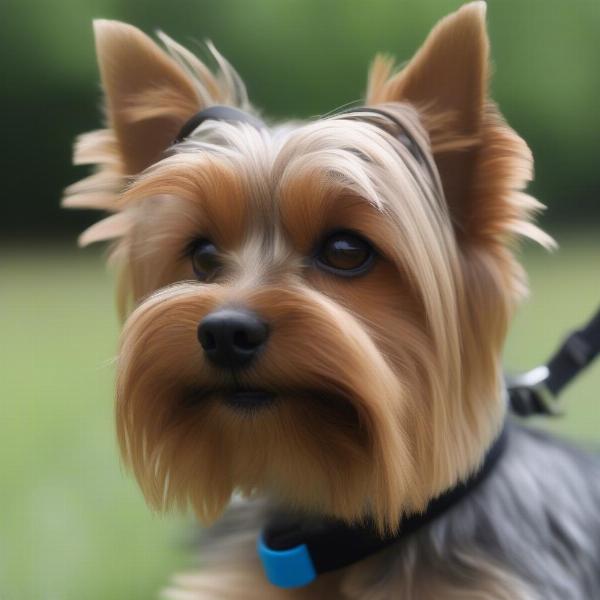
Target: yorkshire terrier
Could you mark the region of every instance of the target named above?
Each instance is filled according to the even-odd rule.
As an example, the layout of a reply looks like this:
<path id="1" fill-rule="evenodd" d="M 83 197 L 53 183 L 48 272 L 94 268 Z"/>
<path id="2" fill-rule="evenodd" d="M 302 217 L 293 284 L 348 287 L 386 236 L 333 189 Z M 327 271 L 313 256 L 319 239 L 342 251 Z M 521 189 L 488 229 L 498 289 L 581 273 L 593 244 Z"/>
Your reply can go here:
<path id="1" fill-rule="evenodd" d="M 588 600 L 600 596 L 600 470 L 596 462 L 551 438 L 507 422 L 501 353 L 510 318 L 527 289 L 524 274 L 512 251 L 522 236 L 549 247 L 553 241 L 531 221 L 541 205 L 523 191 L 532 174 L 532 158 L 525 142 L 509 127 L 488 95 L 489 62 L 484 2 L 474 2 L 441 20 L 412 59 L 399 71 L 388 57 L 377 56 L 370 69 L 364 104 L 311 121 L 266 125 L 248 99 L 243 82 L 228 62 L 210 45 L 214 69 L 161 32 L 164 49 L 127 23 L 100 20 L 94 24 L 108 127 L 82 135 L 76 143 L 75 163 L 97 165 L 95 174 L 67 188 L 64 206 L 105 210 L 111 214 L 81 234 L 81 245 L 112 239 L 111 259 L 119 268 L 118 303 L 125 320 L 117 363 L 116 415 L 120 449 L 152 509 L 192 507 L 202 523 L 221 521 L 205 534 L 199 573 L 176 576 L 165 597 L 179 600 L 232 599 L 414 599 Z"/>

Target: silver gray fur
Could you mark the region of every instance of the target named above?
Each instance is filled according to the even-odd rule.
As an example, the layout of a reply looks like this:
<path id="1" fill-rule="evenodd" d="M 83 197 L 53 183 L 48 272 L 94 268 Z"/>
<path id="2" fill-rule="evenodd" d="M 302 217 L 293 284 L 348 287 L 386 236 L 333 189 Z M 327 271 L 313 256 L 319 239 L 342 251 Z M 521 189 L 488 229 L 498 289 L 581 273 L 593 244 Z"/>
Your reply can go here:
<path id="1" fill-rule="evenodd" d="M 505 453 L 490 476 L 464 500 L 422 532 L 416 536 L 415 543 L 428 560 L 436 559 L 449 565 L 461 563 L 460 556 L 466 553 L 488 557 L 519 576 L 544 600 L 590 600 L 600 597 L 600 460 L 547 434 L 517 426 L 510 426 Z"/>

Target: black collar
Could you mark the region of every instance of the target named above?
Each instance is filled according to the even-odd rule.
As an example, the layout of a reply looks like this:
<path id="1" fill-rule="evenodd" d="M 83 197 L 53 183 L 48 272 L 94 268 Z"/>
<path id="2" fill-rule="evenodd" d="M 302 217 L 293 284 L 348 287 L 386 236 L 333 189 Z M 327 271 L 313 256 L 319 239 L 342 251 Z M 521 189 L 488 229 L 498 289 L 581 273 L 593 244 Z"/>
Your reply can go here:
<path id="1" fill-rule="evenodd" d="M 423 513 L 410 516 L 403 520 L 399 530 L 395 534 L 385 537 L 379 535 L 372 524 L 349 525 L 340 521 L 319 519 L 311 521 L 303 517 L 279 513 L 271 516 L 258 541 L 258 551 L 266 574 L 271 583 L 283 588 L 291 588 L 307 585 L 319 575 L 350 565 L 402 540 L 425 526 L 459 502 L 490 474 L 505 449 L 507 435 L 505 426 L 486 454 L 480 469 L 465 481 L 458 484 L 431 501 Z"/>

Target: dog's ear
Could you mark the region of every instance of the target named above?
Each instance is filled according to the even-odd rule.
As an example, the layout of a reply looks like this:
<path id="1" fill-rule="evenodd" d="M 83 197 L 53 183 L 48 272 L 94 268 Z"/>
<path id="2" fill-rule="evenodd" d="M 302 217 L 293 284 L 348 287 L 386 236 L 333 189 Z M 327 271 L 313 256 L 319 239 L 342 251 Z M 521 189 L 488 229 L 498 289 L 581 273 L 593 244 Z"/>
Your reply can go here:
<path id="1" fill-rule="evenodd" d="M 394 73 L 392 61 L 384 57 L 377 57 L 370 71 L 367 101 L 370 105 L 394 102 L 410 103 L 416 108 L 428 133 L 450 211 L 459 238 L 478 241 L 505 240 L 507 235 L 518 233 L 540 238 L 540 232 L 527 222 L 531 212 L 540 206 L 535 200 L 517 192 L 531 179 L 532 159 L 527 145 L 505 122 L 488 96 L 489 60 L 489 45 L 485 21 L 486 5 L 482 0 L 464 5 L 456 12 L 444 18 L 435 26 L 420 49 L 402 70 Z"/>
<path id="2" fill-rule="evenodd" d="M 443 19 L 435 26 L 420 49 L 402 71 L 379 86 L 370 90 L 368 102 L 373 103 L 396 101 L 406 101 L 430 110 L 448 115 L 457 133 L 468 136 L 479 132 L 484 109 L 488 76 L 488 63 L 489 47 L 485 23 L 485 2 L 474 2 L 464 6 L 459 10 Z"/>
<path id="3" fill-rule="evenodd" d="M 79 240 L 82 245 L 123 236 L 129 226 L 127 214 L 123 214 L 122 192 L 132 177 L 160 159 L 165 151 L 172 143 L 184 124 L 197 112 L 208 106 L 222 104 L 251 110 L 244 85 L 238 74 L 210 43 L 206 47 L 217 67 L 213 72 L 199 58 L 164 34 L 158 33 L 167 51 L 162 49 L 143 33 L 134 27 L 117 21 L 97 20 L 94 24 L 98 60 L 105 97 L 106 128 L 80 135 L 75 144 L 73 164 L 82 165 L 95 164 L 95 173 L 69 186 L 65 191 L 62 203 L 63 207 L 97 209 L 118 213 L 101 221 L 84 232 Z"/>
<path id="4" fill-rule="evenodd" d="M 158 159 L 163 151 L 170 145 L 184 122 L 200 109 L 200 99 L 192 80 L 180 65 L 147 36 L 135 27 L 118 21 L 96 20 L 94 24 L 97 55 L 105 97 L 105 108 L 109 128 L 114 132 L 125 175 L 135 175 Z"/>

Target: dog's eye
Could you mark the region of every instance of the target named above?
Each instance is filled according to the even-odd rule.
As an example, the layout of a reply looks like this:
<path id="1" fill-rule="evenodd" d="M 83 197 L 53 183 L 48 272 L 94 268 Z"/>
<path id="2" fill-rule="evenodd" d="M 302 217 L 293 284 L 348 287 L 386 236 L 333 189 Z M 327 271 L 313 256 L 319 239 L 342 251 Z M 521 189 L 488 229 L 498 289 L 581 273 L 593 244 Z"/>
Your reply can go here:
<path id="1" fill-rule="evenodd" d="M 373 261 L 375 253 L 371 245 L 365 240 L 356 234 L 349 232 L 338 232 L 327 238 L 321 246 L 316 258 L 318 266 L 323 269 L 338 275 L 347 276 L 355 276 L 365 273 L 370 267 Z"/>
<path id="2" fill-rule="evenodd" d="M 218 271 L 221 266 L 218 249 L 213 243 L 205 239 L 195 242 L 191 248 L 190 253 L 193 268 L 195 273 L 199 280 L 204 281 L 208 280 Z"/>

